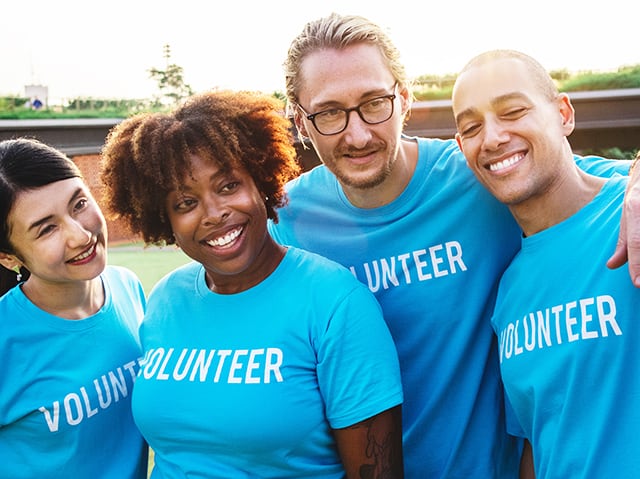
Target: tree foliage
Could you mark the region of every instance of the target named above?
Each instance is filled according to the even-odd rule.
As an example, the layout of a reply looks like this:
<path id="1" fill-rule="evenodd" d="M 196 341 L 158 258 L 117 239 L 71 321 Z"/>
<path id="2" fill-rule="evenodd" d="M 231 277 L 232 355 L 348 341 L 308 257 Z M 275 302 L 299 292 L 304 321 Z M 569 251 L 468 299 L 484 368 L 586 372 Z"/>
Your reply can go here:
<path id="1" fill-rule="evenodd" d="M 159 94 L 156 98 L 160 104 L 174 104 L 193 94 L 193 90 L 189 84 L 185 83 L 184 77 L 183 68 L 177 64 L 171 63 L 171 50 L 170 45 L 166 44 L 163 48 L 166 64 L 164 70 L 152 67 L 148 71 L 150 78 L 156 81 L 158 86 Z"/>

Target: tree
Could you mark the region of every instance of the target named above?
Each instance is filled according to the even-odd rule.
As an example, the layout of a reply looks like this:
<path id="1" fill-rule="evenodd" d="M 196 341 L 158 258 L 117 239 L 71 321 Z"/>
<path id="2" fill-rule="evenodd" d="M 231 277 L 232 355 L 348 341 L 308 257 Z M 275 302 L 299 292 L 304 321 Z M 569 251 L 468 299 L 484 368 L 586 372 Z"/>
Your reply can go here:
<path id="1" fill-rule="evenodd" d="M 160 93 L 158 97 L 159 103 L 167 103 L 174 104 L 187 97 L 193 94 L 191 86 L 185 83 L 183 75 L 183 68 L 171 62 L 171 54 L 170 45 L 166 44 L 163 48 L 166 65 L 164 70 L 153 68 L 148 70 L 150 77 L 157 82 Z"/>

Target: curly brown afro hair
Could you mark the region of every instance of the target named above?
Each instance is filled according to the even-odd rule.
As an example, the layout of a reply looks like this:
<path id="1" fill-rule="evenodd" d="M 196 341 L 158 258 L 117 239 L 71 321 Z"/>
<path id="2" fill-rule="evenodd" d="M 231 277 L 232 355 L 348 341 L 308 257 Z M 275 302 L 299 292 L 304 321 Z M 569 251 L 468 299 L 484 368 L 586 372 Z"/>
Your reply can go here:
<path id="1" fill-rule="evenodd" d="M 104 184 L 104 205 L 115 218 L 123 218 L 135 234 L 141 234 L 146 244 L 171 244 L 175 242 L 165 209 L 165 200 L 168 193 L 180 187 L 186 175 L 190 173 L 190 156 L 196 154 L 216 162 L 223 169 L 243 169 L 251 175 L 259 191 L 264 195 L 268 218 L 278 221 L 276 209 L 286 204 L 284 185 L 301 172 L 294 146 L 290 120 L 285 117 L 283 103 L 274 97 L 252 92 L 214 91 L 193 96 L 171 113 L 142 113 L 126 119 L 110 131 L 103 149 L 101 178 Z"/>

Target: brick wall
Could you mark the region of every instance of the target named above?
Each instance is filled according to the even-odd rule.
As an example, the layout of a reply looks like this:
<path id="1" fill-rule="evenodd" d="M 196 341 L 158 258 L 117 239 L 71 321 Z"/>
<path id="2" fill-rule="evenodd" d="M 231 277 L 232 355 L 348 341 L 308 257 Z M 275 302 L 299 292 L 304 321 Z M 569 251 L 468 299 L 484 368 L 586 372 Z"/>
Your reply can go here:
<path id="1" fill-rule="evenodd" d="M 101 156 L 96 154 L 94 155 L 78 155 L 71 158 L 79 167 L 92 193 L 103 210 L 107 220 L 109 244 L 118 244 L 137 241 L 142 241 L 139 237 L 131 233 L 122 221 L 109 219 L 109 212 L 102 202 L 103 188 L 99 177 Z"/>

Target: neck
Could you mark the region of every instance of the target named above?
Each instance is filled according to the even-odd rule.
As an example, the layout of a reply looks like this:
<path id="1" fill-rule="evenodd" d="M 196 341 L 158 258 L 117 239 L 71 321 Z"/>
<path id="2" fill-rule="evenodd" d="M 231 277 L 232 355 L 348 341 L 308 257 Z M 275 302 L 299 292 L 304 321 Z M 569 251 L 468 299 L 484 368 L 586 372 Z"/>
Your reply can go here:
<path id="1" fill-rule="evenodd" d="M 562 222 L 574 214 L 591 201 L 599 192 L 606 180 L 586 173 L 573 164 L 560 170 L 564 173 L 555 178 L 551 185 L 542 192 L 520 203 L 508 206 L 526 236 L 530 236 Z"/>
<path id="2" fill-rule="evenodd" d="M 223 275 L 207 269 L 205 264 L 207 286 L 212 291 L 219 294 L 235 294 L 250 289 L 265 280 L 278 266 L 284 257 L 286 252 L 286 248 L 278 244 L 268 235 L 267 240 L 253 262 L 248 269 L 237 274 Z"/>
<path id="3" fill-rule="evenodd" d="M 353 206 L 364 209 L 370 209 L 380 207 L 393 202 L 405 189 L 409 183 L 414 173 L 418 158 L 418 146 L 416 141 L 401 139 L 399 147 L 397 157 L 393 163 L 390 171 L 386 178 L 378 185 L 373 187 L 361 188 L 350 187 L 343 185 L 343 191 Z"/>
<path id="4" fill-rule="evenodd" d="M 84 319 L 96 313 L 104 305 L 105 296 L 102 281 L 99 277 L 86 281 L 74 281 L 63 283 L 53 283 L 44 281 L 32 275 L 22 286 L 22 290 L 32 303 L 41 309 L 55 316 L 71 320 Z"/>

